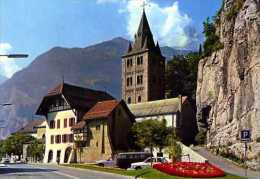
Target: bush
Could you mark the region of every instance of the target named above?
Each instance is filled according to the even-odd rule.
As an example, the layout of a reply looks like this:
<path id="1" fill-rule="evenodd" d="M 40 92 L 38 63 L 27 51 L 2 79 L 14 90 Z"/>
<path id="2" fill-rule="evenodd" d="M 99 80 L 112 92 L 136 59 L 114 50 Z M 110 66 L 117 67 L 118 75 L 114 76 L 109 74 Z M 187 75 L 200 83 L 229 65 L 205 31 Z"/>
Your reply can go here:
<path id="1" fill-rule="evenodd" d="M 231 8 L 225 15 L 227 19 L 227 20 L 231 20 L 236 17 L 239 12 L 243 6 L 243 5 L 245 1 L 246 0 L 238 0 L 234 1 L 234 4 Z"/>
<path id="2" fill-rule="evenodd" d="M 206 39 L 203 46 L 204 48 L 204 56 L 209 56 L 214 52 L 218 50 L 223 48 L 224 46 L 224 45 L 220 40 L 218 35 L 216 35 L 216 28 L 213 22 L 208 18 L 207 19 L 203 24 L 204 28 L 203 34 L 204 32 Z"/>
<path id="3" fill-rule="evenodd" d="M 172 145 L 167 147 L 166 152 L 169 153 L 170 157 L 171 159 L 172 157 L 172 161 L 180 161 L 181 159 L 182 153 L 182 149 L 180 144 L 178 144 L 175 140 L 171 141 L 174 143 Z"/>
<path id="4" fill-rule="evenodd" d="M 206 140 L 206 132 L 204 131 L 198 131 L 200 132 L 196 135 L 195 140 L 197 143 L 198 144 L 200 145 L 205 144 Z"/>

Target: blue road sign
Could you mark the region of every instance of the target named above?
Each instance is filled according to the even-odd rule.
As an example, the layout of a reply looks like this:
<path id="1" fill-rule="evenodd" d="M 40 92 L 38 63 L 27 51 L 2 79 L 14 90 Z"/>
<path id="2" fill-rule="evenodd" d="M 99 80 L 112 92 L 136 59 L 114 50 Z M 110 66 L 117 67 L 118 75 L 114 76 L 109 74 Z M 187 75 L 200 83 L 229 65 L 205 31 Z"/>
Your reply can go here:
<path id="1" fill-rule="evenodd" d="M 251 131 L 249 130 L 242 130 L 240 134 L 241 134 L 241 141 L 250 141 L 251 139 Z"/>

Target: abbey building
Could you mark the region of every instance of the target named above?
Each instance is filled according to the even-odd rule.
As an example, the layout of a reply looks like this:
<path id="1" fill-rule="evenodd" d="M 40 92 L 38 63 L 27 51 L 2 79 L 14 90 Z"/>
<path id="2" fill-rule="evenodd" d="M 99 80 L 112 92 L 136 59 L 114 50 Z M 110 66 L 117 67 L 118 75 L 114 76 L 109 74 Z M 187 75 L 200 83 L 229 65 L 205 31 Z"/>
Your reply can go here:
<path id="1" fill-rule="evenodd" d="M 162 56 L 158 41 L 156 45 L 155 45 L 152 33 L 149 26 L 145 11 L 143 11 L 142 17 L 139 26 L 133 45 L 130 43 L 126 54 L 122 58 L 122 97 L 128 104 L 132 104 L 163 99 L 164 97 L 164 85 L 165 63 L 165 58 Z"/>

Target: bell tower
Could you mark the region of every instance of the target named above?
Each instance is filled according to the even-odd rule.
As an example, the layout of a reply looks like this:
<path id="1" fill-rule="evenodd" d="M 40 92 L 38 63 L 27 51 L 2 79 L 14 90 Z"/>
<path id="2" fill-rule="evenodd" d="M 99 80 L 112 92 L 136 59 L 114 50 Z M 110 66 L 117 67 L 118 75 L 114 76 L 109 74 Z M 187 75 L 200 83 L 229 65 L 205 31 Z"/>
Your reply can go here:
<path id="1" fill-rule="evenodd" d="M 158 100 L 164 98 L 164 87 L 165 61 L 165 57 L 162 56 L 158 41 L 156 45 L 155 45 L 152 33 L 150 29 L 148 21 L 146 15 L 145 10 L 143 10 L 142 16 L 133 44 L 129 43 L 129 46 L 126 54 L 122 58 L 122 98 L 129 104 L 133 104 L 143 102 Z"/>

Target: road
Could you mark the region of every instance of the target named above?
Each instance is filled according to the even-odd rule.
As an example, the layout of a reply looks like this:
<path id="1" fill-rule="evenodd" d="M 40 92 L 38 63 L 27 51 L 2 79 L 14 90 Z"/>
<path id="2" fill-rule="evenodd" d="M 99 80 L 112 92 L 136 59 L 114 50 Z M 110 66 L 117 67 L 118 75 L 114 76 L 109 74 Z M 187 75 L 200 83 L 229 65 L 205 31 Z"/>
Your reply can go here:
<path id="1" fill-rule="evenodd" d="M 202 147 L 196 147 L 195 152 L 196 150 L 199 154 L 208 159 L 209 162 L 217 166 L 226 172 L 232 174 L 244 177 L 245 175 L 245 170 L 242 168 L 223 158 L 219 156 L 214 155 L 211 153 L 206 149 Z M 260 172 L 249 170 L 248 169 L 247 176 L 248 174 L 248 179 L 260 179 Z"/>
<path id="2" fill-rule="evenodd" d="M 126 177 L 118 175 L 99 172 L 88 170 L 78 169 L 48 165 L 33 165 L 19 164 L 16 164 L 12 165 L 8 165 L 5 167 L 0 167 L 0 179 L 126 179 L 131 177 Z"/>

